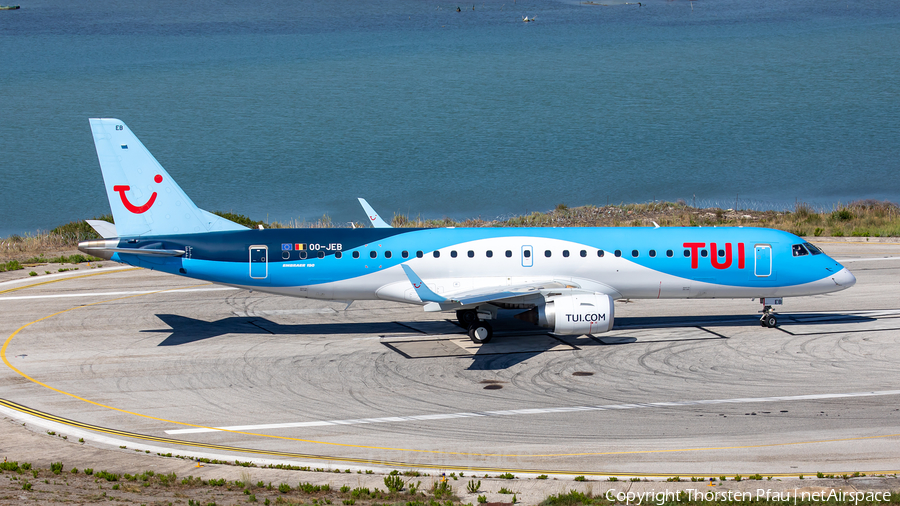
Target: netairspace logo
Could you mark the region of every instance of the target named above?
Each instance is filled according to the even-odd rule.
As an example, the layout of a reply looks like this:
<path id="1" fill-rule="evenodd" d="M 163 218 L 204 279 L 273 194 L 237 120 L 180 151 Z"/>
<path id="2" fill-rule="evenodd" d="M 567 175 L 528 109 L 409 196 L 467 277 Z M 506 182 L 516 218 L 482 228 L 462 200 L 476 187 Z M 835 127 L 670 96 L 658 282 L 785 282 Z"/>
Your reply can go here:
<path id="1" fill-rule="evenodd" d="M 620 504 L 633 505 L 652 505 L 661 506 L 667 503 L 686 501 L 730 502 L 759 501 L 779 502 L 787 504 L 797 504 L 801 502 L 835 502 L 843 504 L 876 503 L 891 501 L 891 492 L 847 492 L 835 490 L 818 492 L 798 491 L 797 489 L 780 491 L 768 489 L 759 489 L 755 491 L 708 490 L 688 489 L 680 491 L 642 492 L 621 492 L 611 489 L 606 492 L 606 499 Z"/>

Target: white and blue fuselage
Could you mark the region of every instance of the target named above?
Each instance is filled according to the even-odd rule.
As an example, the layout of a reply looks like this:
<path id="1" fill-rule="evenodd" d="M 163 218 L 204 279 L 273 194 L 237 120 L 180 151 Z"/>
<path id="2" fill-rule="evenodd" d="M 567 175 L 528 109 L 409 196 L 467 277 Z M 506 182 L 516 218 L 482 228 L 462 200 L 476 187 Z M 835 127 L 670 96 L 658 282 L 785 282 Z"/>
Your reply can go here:
<path id="1" fill-rule="evenodd" d="M 485 342 L 493 333 L 486 322 L 501 309 L 524 309 L 523 319 L 563 333 L 597 333 L 612 328 L 614 299 L 689 298 L 776 298 L 830 293 L 853 286 L 855 278 L 847 269 L 798 236 L 785 232 L 754 227 L 600 228 L 275 229 L 251 230 L 197 208 L 123 123 L 115 119 L 91 119 L 91 124 L 115 224 L 92 223 L 105 239 L 81 243 L 81 250 L 127 264 L 226 285 L 289 296 L 344 300 L 380 299 L 424 305 L 428 311 L 455 311 L 475 342 Z M 776 319 L 766 311 L 762 322 L 774 327 Z"/>

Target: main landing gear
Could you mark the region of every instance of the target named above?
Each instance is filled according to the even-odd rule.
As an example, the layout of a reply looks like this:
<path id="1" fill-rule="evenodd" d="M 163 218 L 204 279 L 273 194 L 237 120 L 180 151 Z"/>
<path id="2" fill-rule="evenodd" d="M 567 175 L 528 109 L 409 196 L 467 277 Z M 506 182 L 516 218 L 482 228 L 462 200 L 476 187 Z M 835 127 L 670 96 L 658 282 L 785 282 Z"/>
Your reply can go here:
<path id="1" fill-rule="evenodd" d="M 468 335 L 473 342 L 477 344 L 483 344 L 489 342 L 493 336 L 493 330 L 490 324 L 485 321 L 479 319 L 477 311 L 473 309 L 468 310 L 461 310 L 457 311 L 457 320 L 462 327 L 467 329 Z"/>

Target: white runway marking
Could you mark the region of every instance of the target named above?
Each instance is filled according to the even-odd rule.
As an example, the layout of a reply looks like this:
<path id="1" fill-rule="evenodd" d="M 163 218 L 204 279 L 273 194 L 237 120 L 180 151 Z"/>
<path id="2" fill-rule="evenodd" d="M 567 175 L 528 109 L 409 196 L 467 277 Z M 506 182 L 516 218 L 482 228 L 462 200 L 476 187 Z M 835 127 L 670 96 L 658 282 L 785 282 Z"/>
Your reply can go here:
<path id="1" fill-rule="evenodd" d="M 299 422 L 234 426 L 211 428 L 199 428 L 168 430 L 164 432 L 171 435 L 213 432 L 222 430 L 229 431 L 249 431 L 271 429 L 312 427 L 382 423 L 392 423 L 426 421 L 466 418 L 511 416 L 578 412 L 634 409 L 703 406 L 726 404 L 764 403 L 773 402 L 819 400 L 881 396 L 900 395 L 900 390 L 891 390 L 835 394 L 818 394 L 790 396 L 683 401 L 589 406 L 555 407 L 549 408 L 531 408 L 508 410 L 403 416 L 340 420 Z"/>
<path id="2" fill-rule="evenodd" d="M 231 290 L 236 290 L 239 288 L 227 287 L 214 287 L 212 288 L 198 288 L 159 290 L 133 291 L 105 292 L 83 292 L 60 294 L 37 295 L 0 297 L 0 302 L 14 300 L 42 299 L 53 298 L 80 297 L 100 297 L 130 295 L 136 295 L 156 293 L 173 293 L 196 292 L 212 291 Z"/>
<path id="3" fill-rule="evenodd" d="M 900 257 L 878 257 L 876 258 L 856 258 L 838 259 L 834 259 L 840 263 L 853 262 L 868 261 L 873 261 L 896 260 L 900 260 Z"/>

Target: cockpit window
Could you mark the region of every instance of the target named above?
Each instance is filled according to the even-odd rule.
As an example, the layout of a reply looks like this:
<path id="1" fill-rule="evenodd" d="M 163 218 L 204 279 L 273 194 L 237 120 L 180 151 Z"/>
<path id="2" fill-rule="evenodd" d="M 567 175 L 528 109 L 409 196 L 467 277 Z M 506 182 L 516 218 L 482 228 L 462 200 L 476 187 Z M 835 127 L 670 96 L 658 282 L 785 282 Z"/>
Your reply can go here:
<path id="1" fill-rule="evenodd" d="M 823 253 L 823 251 L 814 245 L 810 243 L 806 242 L 808 243 L 804 243 L 804 245 L 809 252 L 813 255 L 818 255 Z"/>
<path id="2" fill-rule="evenodd" d="M 803 244 L 796 244 L 792 246 L 792 252 L 794 257 L 803 256 L 805 256 L 809 254 Z"/>

